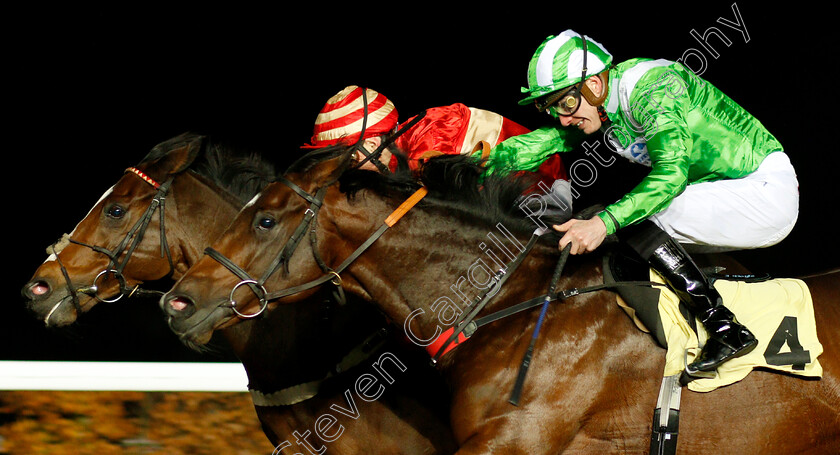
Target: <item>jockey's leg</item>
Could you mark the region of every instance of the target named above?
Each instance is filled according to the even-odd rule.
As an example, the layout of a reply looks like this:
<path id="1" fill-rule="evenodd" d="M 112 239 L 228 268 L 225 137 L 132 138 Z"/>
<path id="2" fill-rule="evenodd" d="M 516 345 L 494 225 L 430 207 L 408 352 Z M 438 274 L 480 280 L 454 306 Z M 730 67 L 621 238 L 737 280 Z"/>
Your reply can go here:
<path id="1" fill-rule="evenodd" d="M 769 247 L 779 242 L 789 234 L 797 220 L 799 201 L 798 184 L 795 172 L 786 154 L 778 151 L 767 156 L 756 171 L 742 178 L 703 182 L 690 185 L 664 210 L 649 218 L 691 251 L 704 251 L 709 252 Z"/>
<path id="2" fill-rule="evenodd" d="M 720 295 L 700 269 L 680 245 L 667 233 L 650 221 L 644 221 L 636 225 L 626 228 L 620 234 L 620 238 L 632 248 L 662 276 L 678 296 L 698 318 L 708 332 L 709 337 L 695 361 L 686 366 L 686 371 L 691 374 L 701 371 L 713 371 L 726 360 L 746 354 L 756 347 L 757 341 L 751 332 L 737 321 L 733 313 L 724 306 Z"/>

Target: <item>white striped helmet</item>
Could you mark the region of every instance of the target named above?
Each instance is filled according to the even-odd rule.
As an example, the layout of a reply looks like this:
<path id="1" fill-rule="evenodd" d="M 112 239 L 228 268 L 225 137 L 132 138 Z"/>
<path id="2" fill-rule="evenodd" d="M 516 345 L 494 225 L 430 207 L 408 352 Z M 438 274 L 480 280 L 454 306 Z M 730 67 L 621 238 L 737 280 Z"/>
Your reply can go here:
<path id="1" fill-rule="evenodd" d="M 571 30 L 567 30 L 556 36 L 549 36 L 538 48 L 530 61 L 527 75 L 528 87 L 521 88 L 522 93 L 528 96 L 519 102 L 519 105 L 526 105 L 541 97 L 581 82 L 581 77 L 584 73 L 584 44 L 582 40 L 586 40 L 586 66 L 585 77 L 600 73 L 609 67 L 612 61 L 612 56 L 600 43 Z"/>

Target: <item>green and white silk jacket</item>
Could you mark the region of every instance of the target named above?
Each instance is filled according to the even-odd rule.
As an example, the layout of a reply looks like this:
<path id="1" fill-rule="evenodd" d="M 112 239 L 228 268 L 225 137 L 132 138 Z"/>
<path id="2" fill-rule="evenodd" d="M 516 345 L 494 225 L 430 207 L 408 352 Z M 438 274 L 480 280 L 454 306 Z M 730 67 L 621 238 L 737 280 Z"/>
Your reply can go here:
<path id="1" fill-rule="evenodd" d="M 588 137 L 575 128 L 564 128 L 558 124 L 508 139 L 493 148 L 487 166 L 488 172 L 534 170 L 553 153 L 570 151 L 586 139 L 589 147 L 595 147 L 595 141 L 632 161 L 651 167 L 650 173 L 627 194 L 598 215 L 605 223 L 608 235 L 661 211 L 691 183 L 743 177 L 755 171 L 768 154 L 784 149 L 758 120 L 707 81 L 703 80 L 679 63 L 665 60 L 632 59 L 615 66 L 610 72 L 608 97 L 604 106 L 611 123 L 609 127 Z"/>

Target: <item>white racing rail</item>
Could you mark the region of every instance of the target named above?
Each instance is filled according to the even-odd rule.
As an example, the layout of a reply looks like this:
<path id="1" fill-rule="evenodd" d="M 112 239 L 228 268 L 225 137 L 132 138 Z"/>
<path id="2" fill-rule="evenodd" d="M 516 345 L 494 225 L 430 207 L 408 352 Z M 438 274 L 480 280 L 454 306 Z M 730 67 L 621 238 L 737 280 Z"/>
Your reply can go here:
<path id="1" fill-rule="evenodd" d="M 80 362 L 58 361 L 0 361 L 0 390 L 114 391 L 184 391 L 207 392 L 247 392 L 248 380 L 243 365 L 239 363 L 214 363 L 124 362 Z"/>

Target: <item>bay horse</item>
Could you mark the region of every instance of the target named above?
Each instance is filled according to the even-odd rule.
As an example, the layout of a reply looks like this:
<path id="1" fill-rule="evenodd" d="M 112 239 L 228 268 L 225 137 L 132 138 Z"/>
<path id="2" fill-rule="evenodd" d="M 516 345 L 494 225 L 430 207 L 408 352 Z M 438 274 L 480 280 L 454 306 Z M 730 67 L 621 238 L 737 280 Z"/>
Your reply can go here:
<path id="1" fill-rule="evenodd" d="M 462 157 L 442 157 L 455 165 L 432 165 L 437 158 L 429 160 L 419 183 L 396 176 L 352 169 L 348 152 L 314 155 L 267 187 L 238 214 L 229 228 L 160 301 L 175 334 L 200 344 L 212 331 L 242 323 L 236 312 L 272 312 L 306 298 L 298 292 L 340 277 L 344 291 L 372 302 L 418 346 L 429 346 L 443 333 L 449 333 L 462 316 L 478 308 L 468 304 L 492 297 L 480 313 L 496 312 L 545 293 L 558 262 L 557 236 L 551 233 L 536 237 L 534 223 L 510 213 L 523 187 L 492 178 L 482 180 L 480 164 L 465 164 Z M 482 326 L 445 355 L 434 354 L 451 396 L 450 419 L 460 454 L 646 453 L 650 445 L 653 412 L 664 370 L 664 354 L 649 336 L 636 328 L 608 291 L 575 295 L 548 306 L 543 320 L 535 310 L 519 312 Z M 840 322 L 840 273 L 836 272 L 806 279 L 813 295 L 818 332 L 825 350 L 820 358 L 824 376 L 817 381 L 757 370 L 735 384 L 707 393 L 687 393 L 681 398 L 680 453 L 735 453 L 752 454 L 835 453 L 840 443 L 840 341 L 836 328 Z M 569 257 L 555 289 L 578 289 L 602 284 L 602 261 L 596 254 Z M 537 323 L 542 325 L 519 406 L 512 406 L 507 399 Z M 302 227 L 314 231 L 313 241 L 307 244 L 290 241 Z"/>
<path id="2" fill-rule="evenodd" d="M 357 301 L 338 305 L 323 292 L 309 297 L 318 300 L 320 311 L 301 311 L 301 306 L 291 305 L 274 314 L 248 320 L 221 332 L 246 370 L 257 415 L 266 435 L 280 454 L 289 445 L 316 444 L 309 435 L 320 416 L 336 414 L 331 408 L 356 409 L 355 415 L 332 426 L 331 435 L 339 428 L 346 428 L 338 441 L 329 445 L 331 453 L 347 454 L 368 453 L 446 454 L 454 452 L 453 438 L 439 405 L 429 399 L 428 393 L 441 387 L 435 373 L 419 364 L 389 335 L 379 332 L 386 324 L 379 313 Z M 204 248 L 225 229 L 240 208 L 276 175 L 273 164 L 258 155 L 243 153 L 199 135 L 187 133 L 157 145 L 138 165 L 130 169 L 96 204 L 63 243 L 38 270 L 22 290 L 30 310 L 49 326 L 67 325 L 102 301 L 111 303 L 146 282 L 180 277 L 201 255 Z M 377 401 L 364 401 L 347 394 L 359 377 L 368 378 L 372 363 L 386 348 L 411 368 L 412 380 L 395 381 Z M 347 344 L 341 345 L 324 342 L 323 332 L 341 333 Z M 413 380 L 421 380 L 424 388 L 416 387 Z"/>

